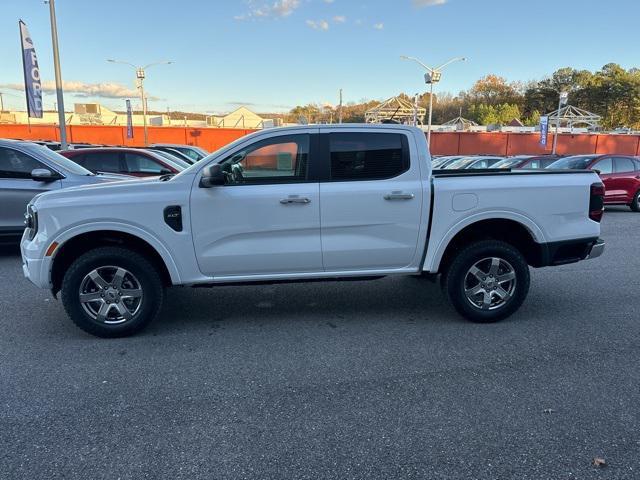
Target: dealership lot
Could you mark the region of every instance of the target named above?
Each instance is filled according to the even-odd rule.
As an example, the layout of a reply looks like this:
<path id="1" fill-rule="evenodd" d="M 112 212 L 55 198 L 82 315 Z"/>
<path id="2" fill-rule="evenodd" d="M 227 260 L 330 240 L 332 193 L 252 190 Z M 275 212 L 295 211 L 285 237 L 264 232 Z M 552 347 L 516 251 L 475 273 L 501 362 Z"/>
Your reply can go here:
<path id="1" fill-rule="evenodd" d="M 530 296 L 518 313 L 500 324 L 478 325 L 465 322 L 445 303 L 437 286 L 421 279 L 403 278 L 361 282 L 170 290 L 160 319 L 138 337 L 105 341 L 86 335 L 71 324 L 60 303 L 23 279 L 19 255 L 13 248 L 2 250 L 0 265 L 0 478 L 519 478 L 637 478 L 640 474 L 640 297 L 638 293 L 640 216 L 623 207 L 612 207 L 604 216 L 602 236 L 607 242 L 607 253 L 597 260 L 551 269 L 533 270 Z M 594 456 L 606 459 L 606 468 L 591 465 Z"/>

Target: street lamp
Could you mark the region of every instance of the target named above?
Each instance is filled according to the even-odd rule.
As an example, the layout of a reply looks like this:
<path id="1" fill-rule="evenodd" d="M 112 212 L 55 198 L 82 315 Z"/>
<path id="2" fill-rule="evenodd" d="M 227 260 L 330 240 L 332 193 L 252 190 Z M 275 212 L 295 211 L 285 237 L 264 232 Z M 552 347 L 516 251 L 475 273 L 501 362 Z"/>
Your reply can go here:
<path id="1" fill-rule="evenodd" d="M 148 146 L 147 117 L 147 105 L 144 90 L 144 80 L 146 77 L 146 70 L 155 65 L 168 64 L 172 64 L 172 61 L 165 61 L 155 62 L 142 67 L 133 64 L 129 62 L 122 61 L 111 59 L 107 59 L 108 62 L 129 65 L 136 71 L 137 87 L 139 90 L 142 104 L 144 132 L 144 145 Z"/>
<path id="2" fill-rule="evenodd" d="M 427 70 L 424 76 L 425 83 L 430 85 L 430 95 L 427 138 L 429 146 L 431 145 L 432 112 L 433 108 L 433 85 L 441 80 L 442 74 L 442 69 L 452 63 L 459 61 L 466 61 L 466 57 L 456 57 L 449 60 L 440 66 L 434 67 L 430 67 L 425 64 L 416 58 L 403 55 L 400 58 L 404 60 L 410 60 L 417 63 Z"/>

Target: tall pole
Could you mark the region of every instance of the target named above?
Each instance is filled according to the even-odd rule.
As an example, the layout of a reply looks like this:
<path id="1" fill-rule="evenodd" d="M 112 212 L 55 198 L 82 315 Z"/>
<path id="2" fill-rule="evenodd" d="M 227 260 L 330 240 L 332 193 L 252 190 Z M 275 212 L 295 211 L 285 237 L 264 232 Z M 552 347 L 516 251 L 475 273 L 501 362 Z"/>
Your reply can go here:
<path id="1" fill-rule="evenodd" d="M 553 144 L 552 155 L 556 155 L 559 130 L 560 118 L 560 110 L 562 107 L 563 100 L 562 93 L 560 93 L 559 101 L 558 106 L 556 122 L 554 138 Z"/>
<path id="2" fill-rule="evenodd" d="M 339 116 L 338 123 L 341 124 L 343 123 L 343 91 L 341 88 L 339 91 Z"/>
<path id="3" fill-rule="evenodd" d="M 0 112 L 2 112 L 4 111 L 3 94 L 4 93 L 0 92 Z"/>
<path id="4" fill-rule="evenodd" d="M 144 90 L 144 79 L 140 77 L 139 82 L 140 82 L 139 87 L 142 105 L 143 119 L 144 139 L 144 143 L 145 147 L 148 146 L 148 141 L 147 118 L 147 108 Z"/>
<path id="5" fill-rule="evenodd" d="M 428 146 L 431 147 L 431 136 L 432 122 L 433 100 L 433 80 L 430 84 L 430 97 L 429 104 L 428 125 L 428 129 L 427 138 Z"/>
<path id="6" fill-rule="evenodd" d="M 62 80 L 60 64 L 56 16 L 55 11 L 55 0 L 49 0 L 50 17 L 53 53 L 56 89 L 59 123 L 61 149 L 66 150 L 68 146 L 67 142 L 65 112 L 63 94 Z"/>

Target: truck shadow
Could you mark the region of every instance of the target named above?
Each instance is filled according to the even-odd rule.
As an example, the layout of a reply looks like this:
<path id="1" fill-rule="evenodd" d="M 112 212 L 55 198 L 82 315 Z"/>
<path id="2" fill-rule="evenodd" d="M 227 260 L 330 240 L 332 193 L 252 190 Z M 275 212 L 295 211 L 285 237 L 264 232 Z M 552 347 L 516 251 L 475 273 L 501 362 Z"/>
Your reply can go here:
<path id="1" fill-rule="evenodd" d="M 10 244 L 4 245 L 0 244 L 0 257 L 20 256 L 20 249 L 19 245 Z"/>
<path id="2" fill-rule="evenodd" d="M 167 333 L 174 330 L 201 328 L 224 324 L 277 324 L 294 320 L 304 322 L 327 322 L 330 326 L 343 321 L 356 322 L 378 320 L 397 322 L 429 321 L 438 322 L 463 322 L 446 302 L 438 285 L 420 278 L 410 277 L 399 277 L 368 281 L 288 284 L 230 287 L 216 287 L 209 289 L 174 288 L 168 290 L 161 316 L 150 328 L 157 333 Z"/>

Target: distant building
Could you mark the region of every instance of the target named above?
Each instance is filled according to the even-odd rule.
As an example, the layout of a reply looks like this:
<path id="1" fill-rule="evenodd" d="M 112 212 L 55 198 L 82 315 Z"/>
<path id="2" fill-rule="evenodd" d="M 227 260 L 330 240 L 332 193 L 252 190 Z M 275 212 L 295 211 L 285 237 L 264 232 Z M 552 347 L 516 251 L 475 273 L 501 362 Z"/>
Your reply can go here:
<path id="1" fill-rule="evenodd" d="M 223 128 L 235 128 L 256 129 L 275 127 L 277 122 L 272 119 L 265 119 L 260 116 L 246 107 L 242 106 L 230 113 L 225 115 L 211 116 L 207 117 L 207 125 L 209 126 Z"/>
<path id="2" fill-rule="evenodd" d="M 241 107 L 226 115 L 210 116 L 206 120 L 172 119 L 166 114 L 147 114 L 147 126 L 180 126 L 257 129 L 279 126 L 275 120 L 263 118 L 245 107 Z M 123 126 L 127 125 L 127 114 L 115 112 L 98 103 L 75 103 L 73 113 L 65 112 L 65 118 L 67 125 L 108 125 Z M 27 111 L 5 111 L 0 114 L 0 124 L 25 124 L 29 123 L 33 125 L 58 124 L 58 113 L 54 111 L 45 111 L 41 119 L 27 117 Z M 145 123 L 142 113 L 133 113 L 132 118 L 133 126 L 141 126 Z"/>

